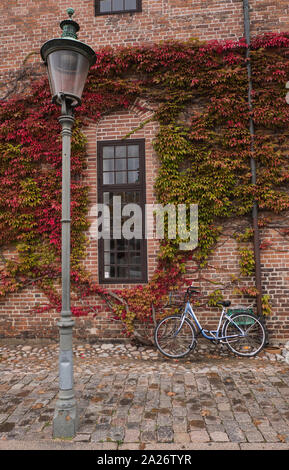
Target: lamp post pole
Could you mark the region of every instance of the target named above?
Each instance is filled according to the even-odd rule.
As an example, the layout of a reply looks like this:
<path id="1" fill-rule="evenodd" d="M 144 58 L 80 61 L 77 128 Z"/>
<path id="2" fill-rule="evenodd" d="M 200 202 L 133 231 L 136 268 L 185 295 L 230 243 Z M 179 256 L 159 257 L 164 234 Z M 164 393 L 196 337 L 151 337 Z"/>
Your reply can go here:
<path id="1" fill-rule="evenodd" d="M 95 63 L 96 55 L 91 48 L 77 39 L 77 33 L 80 27 L 72 18 L 74 11 L 71 7 L 66 10 L 70 18 L 61 22 L 60 26 L 63 32 L 61 38 L 51 39 L 44 44 L 41 49 L 41 56 L 48 68 L 48 74 L 52 96 L 52 101 L 62 106 L 59 121 L 62 127 L 62 206 L 61 235 L 62 239 L 61 258 L 62 300 L 61 318 L 58 323 L 60 339 L 59 356 L 59 392 L 53 422 L 53 437 L 57 438 L 74 437 L 77 431 L 78 423 L 77 405 L 74 392 L 73 375 L 73 358 L 72 335 L 74 321 L 72 317 L 70 301 L 70 228 L 71 224 L 70 215 L 70 190 L 71 186 L 70 175 L 71 139 L 74 117 L 73 113 L 74 107 L 81 103 L 81 97 L 89 67 Z"/>
<path id="2" fill-rule="evenodd" d="M 70 302 L 70 228 L 71 224 L 70 215 L 70 165 L 72 128 L 74 122 L 73 111 L 68 100 L 62 95 L 61 115 L 59 121 L 62 127 L 62 218 L 61 222 L 62 226 L 62 253 L 61 257 L 62 273 L 62 303 L 61 318 L 58 323 L 60 340 L 59 351 L 59 394 L 54 416 L 53 425 L 53 437 L 71 437 L 76 434 L 78 425 L 78 419 L 77 408 L 74 391 L 73 378 L 73 356 L 72 333 L 74 322 L 72 318 Z"/>

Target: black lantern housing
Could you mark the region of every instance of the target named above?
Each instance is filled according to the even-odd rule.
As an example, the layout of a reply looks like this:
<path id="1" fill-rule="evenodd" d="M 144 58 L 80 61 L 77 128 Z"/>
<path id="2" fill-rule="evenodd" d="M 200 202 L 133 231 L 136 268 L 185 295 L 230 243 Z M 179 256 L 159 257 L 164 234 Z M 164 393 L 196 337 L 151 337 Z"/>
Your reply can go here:
<path id="1" fill-rule="evenodd" d="M 96 55 L 92 48 L 77 39 L 76 33 L 79 29 L 79 25 L 71 19 L 74 10 L 70 7 L 67 11 L 70 17 L 68 20 L 61 21 L 60 26 L 63 31 L 61 38 L 52 39 L 43 44 L 41 51 L 41 56 L 48 69 L 48 74 L 53 102 L 61 103 L 61 96 L 65 96 L 66 99 L 70 100 L 72 107 L 81 103 L 81 97 L 89 69 L 96 61 Z"/>

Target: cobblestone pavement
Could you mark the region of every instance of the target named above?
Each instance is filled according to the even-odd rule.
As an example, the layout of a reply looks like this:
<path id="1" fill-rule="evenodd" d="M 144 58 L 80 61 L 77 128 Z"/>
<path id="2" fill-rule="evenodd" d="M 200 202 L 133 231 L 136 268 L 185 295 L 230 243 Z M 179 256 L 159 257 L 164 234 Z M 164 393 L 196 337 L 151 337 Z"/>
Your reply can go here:
<path id="1" fill-rule="evenodd" d="M 76 438 L 64 444 L 68 448 L 128 449 L 132 450 L 159 449 L 289 449 L 289 365 L 285 362 L 270 359 L 264 354 L 258 359 L 244 359 L 218 353 L 195 354 L 178 361 L 168 360 L 152 349 L 120 344 L 78 345 L 74 347 L 74 367 L 75 389 L 80 419 L 79 429 Z M 52 422 L 58 391 L 58 345 L 52 343 L 45 345 L 26 345 L 22 344 L 0 345 L 0 449 L 32 447 L 57 448 L 58 440 L 52 440 Z"/>

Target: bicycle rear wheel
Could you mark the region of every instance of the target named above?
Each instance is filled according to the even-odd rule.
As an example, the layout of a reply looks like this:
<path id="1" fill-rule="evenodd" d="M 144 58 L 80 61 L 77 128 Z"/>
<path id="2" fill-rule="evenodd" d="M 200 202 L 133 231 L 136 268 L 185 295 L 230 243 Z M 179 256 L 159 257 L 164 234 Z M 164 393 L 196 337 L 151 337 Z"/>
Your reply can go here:
<path id="1" fill-rule="evenodd" d="M 253 314 L 249 313 L 236 313 L 229 318 L 233 321 L 228 320 L 225 322 L 222 335 L 227 337 L 225 340 L 227 346 L 231 351 L 239 356 L 251 357 L 256 355 L 264 348 L 266 337 L 265 327 L 259 318 Z"/>
<path id="2" fill-rule="evenodd" d="M 157 325 L 154 336 L 156 345 L 159 351 L 167 357 L 172 358 L 178 358 L 183 357 L 189 353 L 195 347 L 196 337 L 195 329 L 191 322 L 186 318 L 181 329 L 178 333 L 178 330 L 181 324 L 181 315 L 173 315 L 165 318 Z"/>

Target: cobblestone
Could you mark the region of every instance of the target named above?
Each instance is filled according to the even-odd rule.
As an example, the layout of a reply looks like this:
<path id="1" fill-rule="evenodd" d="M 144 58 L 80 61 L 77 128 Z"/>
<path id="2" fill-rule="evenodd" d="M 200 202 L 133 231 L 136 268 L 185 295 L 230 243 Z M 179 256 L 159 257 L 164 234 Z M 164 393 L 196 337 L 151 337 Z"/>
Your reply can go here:
<path id="1" fill-rule="evenodd" d="M 267 360 L 265 355 L 253 360 L 215 354 L 195 354 L 178 361 L 166 359 L 151 348 L 138 348 L 133 345 L 107 343 L 97 345 L 79 344 L 74 347 L 74 368 L 75 390 L 80 420 L 78 432 L 73 441 L 76 445 L 84 444 L 93 446 L 114 445 L 118 448 L 133 449 L 157 448 L 162 449 L 184 446 L 193 449 L 207 445 L 213 449 L 217 445 L 235 448 L 250 448 L 267 445 L 271 448 L 289 448 L 289 365 L 285 361 Z M 7 344 L 0 346 L 0 448 L 11 442 L 52 442 L 52 423 L 58 392 L 58 344 L 51 343 L 46 345 Z M 101 351 L 108 355 L 101 358 Z"/>

